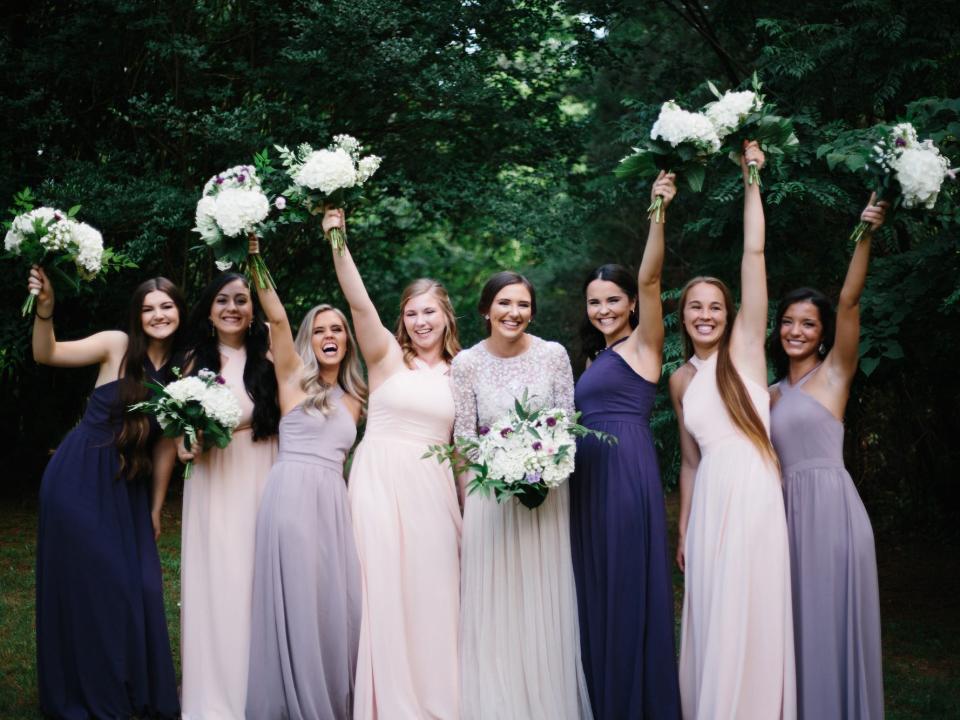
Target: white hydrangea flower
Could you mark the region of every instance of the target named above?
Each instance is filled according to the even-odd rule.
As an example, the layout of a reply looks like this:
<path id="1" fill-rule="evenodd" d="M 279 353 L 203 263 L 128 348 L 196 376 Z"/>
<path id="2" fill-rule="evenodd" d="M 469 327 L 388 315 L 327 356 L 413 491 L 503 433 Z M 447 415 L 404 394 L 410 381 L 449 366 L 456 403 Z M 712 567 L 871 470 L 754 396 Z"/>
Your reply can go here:
<path id="1" fill-rule="evenodd" d="M 191 401 L 200 401 L 206 391 L 207 386 L 205 382 L 198 377 L 193 376 L 189 376 L 170 383 L 165 388 L 166 393 L 176 402 L 182 405 Z"/>
<path id="2" fill-rule="evenodd" d="M 710 104 L 706 110 L 706 116 L 712 123 L 718 136 L 722 139 L 738 128 L 746 116 L 751 112 L 759 108 L 756 95 L 753 91 L 746 90 L 738 92 L 727 91 L 719 100 Z"/>
<path id="3" fill-rule="evenodd" d="M 66 214 L 56 209 L 44 206 L 20 215 L 15 218 L 12 224 L 12 229 L 18 232 L 22 235 L 32 233 L 34 229 L 35 220 L 40 219 L 45 226 L 54 220 L 58 220 L 66 217 Z"/>
<path id="4" fill-rule="evenodd" d="M 6 251 L 15 254 L 19 254 L 20 246 L 24 239 L 20 233 L 11 229 L 6 232 L 4 243 L 4 247 Z"/>
<path id="5" fill-rule="evenodd" d="M 229 188 L 219 192 L 215 198 L 214 218 L 222 233 L 229 237 L 234 237 L 242 233 L 252 232 L 256 225 L 264 221 L 270 212 L 270 204 L 263 192 L 258 189 Z"/>
<path id="6" fill-rule="evenodd" d="M 253 166 L 245 165 L 239 165 L 217 174 L 208 180 L 203 189 L 203 195 L 215 195 L 227 189 L 251 189 L 260 187 L 260 181 Z"/>
<path id="7" fill-rule="evenodd" d="M 367 180 L 377 171 L 381 164 L 382 158 L 375 155 L 370 155 L 363 158 L 359 161 L 358 169 L 357 173 L 358 177 L 357 184 L 363 184 Z"/>
<path id="8" fill-rule="evenodd" d="M 86 223 L 72 223 L 71 228 L 73 241 L 77 248 L 76 262 L 79 270 L 89 277 L 95 276 L 101 269 L 104 246 L 102 236 L 100 232 Z"/>
<path id="9" fill-rule="evenodd" d="M 334 145 L 341 149 L 355 159 L 358 157 L 361 145 L 357 139 L 347 134 L 341 134 L 334 136 L 333 141 Z"/>
<path id="10" fill-rule="evenodd" d="M 674 147 L 684 142 L 691 142 L 712 153 L 720 149 L 721 143 L 714 126 L 706 116 L 702 114 L 685 111 L 672 101 L 663 103 L 659 117 L 651 129 L 651 139 L 661 138 Z"/>
<path id="11" fill-rule="evenodd" d="M 204 241 L 209 244 L 219 239 L 221 234 L 215 218 L 215 213 L 217 202 L 215 197 L 211 196 L 204 196 L 198 202 L 195 213 L 195 226 L 193 230 L 199 233 Z"/>
<path id="12" fill-rule="evenodd" d="M 233 429 L 238 425 L 241 417 L 241 409 L 238 402 L 233 394 L 226 386 L 215 384 L 209 384 L 200 400 L 205 413 L 227 429 Z"/>
<path id="13" fill-rule="evenodd" d="M 215 264 L 219 271 L 224 272 L 228 270 L 233 267 L 233 263 L 231 261 L 219 260 L 215 260 Z"/>
<path id="14" fill-rule="evenodd" d="M 52 251 L 60 251 L 69 248 L 73 242 L 73 237 L 72 226 L 77 223 L 65 217 L 62 219 L 58 220 L 48 227 L 47 233 L 40 240 L 41 245 Z"/>
<path id="15" fill-rule="evenodd" d="M 945 176 L 947 176 L 950 167 L 948 159 L 940 154 L 935 146 L 928 140 L 915 147 L 906 147 L 892 163 L 903 194 L 903 205 L 908 208 L 920 206 L 930 209 L 934 207 Z"/>
<path id="16" fill-rule="evenodd" d="M 891 135 L 894 139 L 895 147 L 901 149 L 909 149 L 918 145 L 918 140 L 917 131 L 911 123 L 899 123 L 892 128 Z"/>
<path id="17" fill-rule="evenodd" d="M 328 195 L 339 189 L 352 187 L 357 184 L 357 173 L 352 159 L 348 153 L 339 148 L 335 150 L 322 150 L 311 152 L 292 178 L 296 184 L 320 191 L 324 194 Z"/>

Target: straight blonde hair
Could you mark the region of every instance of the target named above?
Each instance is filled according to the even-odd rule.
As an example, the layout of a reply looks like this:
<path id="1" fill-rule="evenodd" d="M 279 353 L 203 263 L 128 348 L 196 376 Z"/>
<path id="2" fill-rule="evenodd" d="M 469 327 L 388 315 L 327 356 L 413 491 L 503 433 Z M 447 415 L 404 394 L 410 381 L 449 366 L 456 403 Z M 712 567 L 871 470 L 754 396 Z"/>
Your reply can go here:
<path id="1" fill-rule="evenodd" d="M 301 388 L 308 396 L 301 404 L 309 411 L 317 411 L 326 416 L 334 409 L 330 395 L 331 386 L 324 383 L 320 375 L 320 366 L 312 345 L 313 328 L 316 316 L 320 313 L 328 311 L 335 313 L 343 324 L 348 341 L 344 357 L 339 366 L 337 383 L 345 393 L 357 399 L 363 405 L 367 404 L 368 388 L 362 372 L 356 342 L 346 317 L 342 311 L 326 303 L 322 303 L 310 309 L 300 325 L 295 341 L 295 346 L 303 364 L 303 375 L 301 381 Z"/>

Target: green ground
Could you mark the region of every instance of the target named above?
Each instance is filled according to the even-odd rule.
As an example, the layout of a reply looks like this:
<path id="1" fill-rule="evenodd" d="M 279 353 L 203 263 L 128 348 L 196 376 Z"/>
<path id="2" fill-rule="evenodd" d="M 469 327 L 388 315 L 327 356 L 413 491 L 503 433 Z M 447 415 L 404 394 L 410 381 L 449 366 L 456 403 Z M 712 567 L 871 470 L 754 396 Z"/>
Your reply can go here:
<path id="1" fill-rule="evenodd" d="M 887 718 L 891 720 L 960 718 L 960 562 L 956 547 L 935 544 L 880 542 L 878 550 L 882 607 Z M 36 704 L 35 658 L 33 640 L 33 574 L 36 510 L 34 504 L 0 504 L 0 720 L 37 719 Z M 160 546 L 165 580 L 168 623 L 174 648 L 179 646 L 178 598 L 179 594 L 179 498 L 172 498 L 165 511 L 164 528 Z M 679 573 L 675 577 L 678 610 L 682 591 Z M 671 516 L 675 514 L 675 495 L 668 499 Z"/>

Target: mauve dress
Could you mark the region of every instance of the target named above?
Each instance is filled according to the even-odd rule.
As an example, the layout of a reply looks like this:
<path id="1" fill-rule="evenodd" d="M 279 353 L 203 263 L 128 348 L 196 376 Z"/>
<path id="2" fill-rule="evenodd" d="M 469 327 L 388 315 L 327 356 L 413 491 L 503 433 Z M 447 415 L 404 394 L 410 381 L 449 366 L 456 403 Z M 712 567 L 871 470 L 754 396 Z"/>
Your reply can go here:
<path id="1" fill-rule="evenodd" d="M 327 416 L 299 405 L 282 418 L 279 429 L 279 454 L 268 477 L 257 520 L 249 676 L 247 688 L 246 717 L 250 720 L 280 720 L 343 719 L 351 717 L 361 611 L 361 579 L 343 470 L 345 458 L 356 437 L 355 421 L 342 400 L 344 392 L 338 386 L 331 390 L 331 409 Z"/>
<path id="2" fill-rule="evenodd" d="M 673 598 L 663 491 L 649 418 L 655 400 L 656 385 L 638 375 L 611 346 L 600 353 L 576 384 L 575 398 L 583 426 L 615 436 L 619 441 L 613 445 L 588 435 L 578 441 L 575 472 L 570 481 L 571 545 L 579 608 L 581 655 L 595 718 L 668 718 L 676 720 L 681 716 L 675 652 Z"/>
<path id="3" fill-rule="evenodd" d="M 164 610 L 161 569 L 150 516 L 150 483 L 118 478 L 119 455 L 114 441 L 122 416 L 117 380 L 94 388 L 80 424 L 65 437 L 46 468 L 41 484 L 36 573 L 36 609 L 37 655 L 40 706 L 45 715 L 72 720 L 91 718 L 180 717 L 176 681 Z M 152 380 L 165 381 L 163 375 L 148 365 L 145 369 Z"/>
<path id="4" fill-rule="evenodd" d="M 799 717 L 814 720 L 825 718 L 850 720 L 882 718 L 884 713 L 878 581 L 873 531 L 863 503 L 843 462 L 843 424 L 802 387 L 812 372 L 793 385 L 783 380 L 778 385 L 780 395 L 771 412 L 771 437 L 781 461 L 790 548 Z"/>

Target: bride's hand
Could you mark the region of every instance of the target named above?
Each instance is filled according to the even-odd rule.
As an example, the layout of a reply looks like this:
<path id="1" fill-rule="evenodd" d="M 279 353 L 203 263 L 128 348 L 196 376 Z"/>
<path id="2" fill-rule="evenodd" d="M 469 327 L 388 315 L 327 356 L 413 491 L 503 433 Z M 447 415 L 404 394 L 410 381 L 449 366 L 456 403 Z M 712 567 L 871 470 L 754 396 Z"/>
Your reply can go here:
<path id="1" fill-rule="evenodd" d="M 331 230 L 338 228 L 345 232 L 345 216 L 342 208 L 336 208 L 328 207 L 325 211 L 322 221 L 322 226 L 325 237 L 329 234 Z"/>

